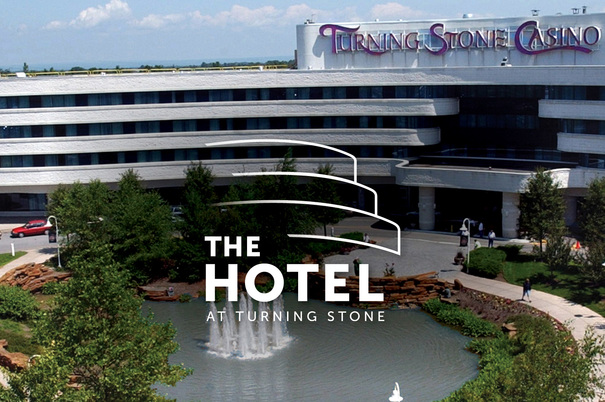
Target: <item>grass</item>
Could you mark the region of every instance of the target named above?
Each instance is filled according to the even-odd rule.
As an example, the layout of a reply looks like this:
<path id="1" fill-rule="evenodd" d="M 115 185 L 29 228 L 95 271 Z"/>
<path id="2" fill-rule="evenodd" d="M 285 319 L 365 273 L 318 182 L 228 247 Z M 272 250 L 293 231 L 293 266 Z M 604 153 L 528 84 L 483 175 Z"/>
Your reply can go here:
<path id="1" fill-rule="evenodd" d="M 0 320 L 0 339 L 6 339 L 8 343 L 7 351 L 15 352 L 20 352 L 30 356 L 41 352 L 41 347 L 32 342 L 30 331 L 29 327 L 27 325 L 10 320 Z"/>
<path id="2" fill-rule="evenodd" d="M 564 271 L 554 271 L 552 277 L 550 270 L 546 264 L 539 262 L 506 262 L 503 273 L 505 280 L 510 283 L 521 285 L 526 278 L 530 279 L 533 289 L 559 296 L 584 306 L 605 317 L 605 286 L 596 286 L 582 276 L 573 266 Z"/>
<path id="3" fill-rule="evenodd" d="M 17 251 L 13 257 L 11 253 L 6 253 L 0 254 L 0 267 L 5 265 L 10 262 L 26 254 L 26 252 L 24 251 Z"/>

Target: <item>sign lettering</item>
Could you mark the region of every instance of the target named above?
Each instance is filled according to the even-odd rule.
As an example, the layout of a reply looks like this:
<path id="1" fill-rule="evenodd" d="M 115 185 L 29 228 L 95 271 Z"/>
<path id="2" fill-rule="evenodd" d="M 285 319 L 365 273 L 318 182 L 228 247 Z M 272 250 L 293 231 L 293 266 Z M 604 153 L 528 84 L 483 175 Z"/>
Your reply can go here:
<path id="1" fill-rule="evenodd" d="M 477 30 L 469 29 L 448 31 L 444 23 L 435 23 L 425 30 L 381 33 L 360 32 L 360 26 L 354 27 L 348 27 L 332 24 L 322 25 L 319 29 L 319 34 L 323 37 L 330 37 L 332 53 L 336 54 L 346 52 L 352 53 L 361 52 L 377 56 L 390 52 L 411 50 L 416 51 L 424 50 L 434 55 L 442 55 L 449 51 L 459 49 L 497 49 L 513 47 L 523 54 L 534 55 L 557 50 L 566 50 L 590 53 L 594 50 L 591 48 L 600 42 L 602 34 L 600 28 L 595 26 L 579 27 L 551 27 L 541 28 L 536 20 L 528 20 L 515 29 L 494 28 Z"/>

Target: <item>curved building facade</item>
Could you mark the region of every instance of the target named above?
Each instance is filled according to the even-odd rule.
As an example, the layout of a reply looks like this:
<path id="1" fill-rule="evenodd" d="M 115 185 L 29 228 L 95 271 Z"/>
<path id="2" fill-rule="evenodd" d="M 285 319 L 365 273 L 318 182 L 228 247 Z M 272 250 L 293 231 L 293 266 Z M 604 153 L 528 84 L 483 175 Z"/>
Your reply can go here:
<path id="1" fill-rule="evenodd" d="M 184 170 L 194 160 L 211 166 L 219 185 L 230 183 L 233 173 L 272 168 L 290 146 L 267 140 L 306 141 L 339 148 L 358 157 L 358 181 L 375 188 L 381 196 L 381 214 L 397 218 L 417 214 L 420 229 L 453 229 L 461 217 L 484 221 L 507 238 L 517 235 L 518 199 L 525 182 L 538 165 L 555 171 L 568 200 L 567 224 L 574 224 L 578 198 L 583 196 L 590 180 L 605 174 L 605 54 L 600 50 L 605 13 L 545 17 L 321 24 L 309 22 L 297 27 L 297 70 L 181 71 L 158 73 L 103 74 L 8 77 L 0 78 L 0 214 L 26 214 L 44 209 L 47 194 L 61 184 L 97 179 L 114 184 L 124 170 L 133 168 L 152 188 L 178 188 L 184 181 Z M 333 163 L 337 175 L 351 177 L 351 161 L 328 149 L 299 145 L 293 147 L 299 170 L 311 172 L 321 163 Z M 364 194 L 347 194 L 348 201 L 364 207 Z M 213 144 L 244 139 L 258 142 L 221 145 Z"/>

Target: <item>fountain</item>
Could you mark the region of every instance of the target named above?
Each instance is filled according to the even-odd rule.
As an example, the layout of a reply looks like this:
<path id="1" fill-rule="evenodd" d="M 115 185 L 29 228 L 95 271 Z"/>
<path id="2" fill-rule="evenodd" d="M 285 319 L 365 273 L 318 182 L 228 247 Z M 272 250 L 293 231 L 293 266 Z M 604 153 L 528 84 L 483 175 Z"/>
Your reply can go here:
<path id="1" fill-rule="evenodd" d="M 238 310 L 234 310 L 233 303 L 227 301 L 220 316 L 214 301 L 209 303 L 210 312 L 215 319 L 210 321 L 209 339 L 207 346 L 210 352 L 223 357 L 256 358 L 269 357 L 272 350 L 284 347 L 290 339 L 286 325 L 283 300 L 281 294 L 273 303 L 273 311 L 266 302 L 259 302 L 256 310 L 254 304 L 249 295 L 240 292 Z"/>

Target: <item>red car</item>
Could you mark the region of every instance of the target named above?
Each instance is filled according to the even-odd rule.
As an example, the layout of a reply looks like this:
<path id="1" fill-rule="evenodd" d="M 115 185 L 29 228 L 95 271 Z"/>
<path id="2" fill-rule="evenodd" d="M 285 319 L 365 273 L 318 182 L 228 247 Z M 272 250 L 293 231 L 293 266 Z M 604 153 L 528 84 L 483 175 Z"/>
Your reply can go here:
<path id="1" fill-rule="evenodd" d="M 28 222 L 24 225 L 13 229 L 11 232 L 11 237 L 19 237 L 21 238 L 25 236 L 36 235 L 42 235 L 40 234 L 48 235 L 52 226 L 47 220 L 33 220 Z"/>

